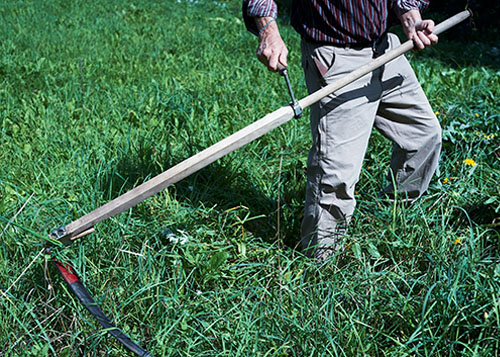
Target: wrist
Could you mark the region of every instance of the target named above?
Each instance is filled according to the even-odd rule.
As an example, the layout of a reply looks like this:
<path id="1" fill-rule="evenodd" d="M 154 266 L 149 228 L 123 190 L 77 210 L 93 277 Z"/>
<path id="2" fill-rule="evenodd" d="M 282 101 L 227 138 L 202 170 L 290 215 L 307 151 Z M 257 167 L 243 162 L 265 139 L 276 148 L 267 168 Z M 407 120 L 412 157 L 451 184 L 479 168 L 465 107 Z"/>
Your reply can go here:
<path id="1" fill-rule="evenodd" d="M 262 17 L 254 17 L 255 22 L 258 30 L 260 31 L 269 21 L 274 20 L 274 17 L 268 16 L 264 16 Z"/>
<path id="2" fill-rule="evenodd" d="M 257 28 L 259 37 L 264 33 L 269 31 L 273 31 L 277 29 L 276 19 L 272 17 L 255 17 L 255 21 Z"/>
<path id="3" fill-rule="evenodd" d="M 400 21 L 406 33 L 407 32 L 413 30 L 418 23 L 422 21 L 421 15 L 419 10 L 409 10 L 399 16 Z"/>

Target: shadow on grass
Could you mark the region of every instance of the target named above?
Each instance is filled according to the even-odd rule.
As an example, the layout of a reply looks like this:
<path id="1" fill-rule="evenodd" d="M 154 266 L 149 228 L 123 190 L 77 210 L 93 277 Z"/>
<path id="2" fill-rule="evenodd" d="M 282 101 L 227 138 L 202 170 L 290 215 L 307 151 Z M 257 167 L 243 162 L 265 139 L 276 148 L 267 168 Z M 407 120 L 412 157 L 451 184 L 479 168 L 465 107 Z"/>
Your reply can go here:
<path id="1" fill-rule="evenodd" d="M 281 239 L 285 245 L 293 249 L 298 249 L 300 241 L 300 226 L 303 214 L 303 203 L 305 199 L 305 170 L 299 160 L 288 162 L 281 172 L 280 185 L 280 218 L 278 223 L 278 204 L 277 193 L 266 193 L 233 162 L 224 158 L 213 163 L 175 184 L 175 198 L 180 202 L 196 208 L 216 206 L 221 215 L 227 210 L 240 206 L 246 206 L 252 217 L 264 215 L 265 218 L 249 221 L 244 224 L 246 231 L 270 243 L 277 238 L 279 229 Z M 157 162 L 161 162 L 164 168 L 167 169 L 187 158 L 163 152 L 158 158 L 152 159 L 157 153 L 152 146 L 142 143 L 137 146 L 133 153 L 129 152 L 116 160 L 108 174 L 101 179 L 100 186 L 104 196 L 111 200 L 126 192 L 151 178 L 163 172 Z M 137 210 L 133 213 L 145 220 L 150 220 L 150 213 L 142 210 Z M 177 229 L 186 229 L 189 223 L 177 222 Z M 275 182 L 272 187 L 277 187 L 279 183 Z"/>

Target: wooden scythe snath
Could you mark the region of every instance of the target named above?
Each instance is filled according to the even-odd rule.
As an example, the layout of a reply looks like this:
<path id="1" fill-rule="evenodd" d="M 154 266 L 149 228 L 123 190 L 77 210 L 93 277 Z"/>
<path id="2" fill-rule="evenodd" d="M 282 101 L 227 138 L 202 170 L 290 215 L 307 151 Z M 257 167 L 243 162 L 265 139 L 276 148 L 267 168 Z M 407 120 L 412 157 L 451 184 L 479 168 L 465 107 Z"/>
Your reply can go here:
<path id="1" fill-rule="evenodd" d="M 51 240 L 55 239 L 64 245 L 68 245 L 75 240 L 93 232 L 96 224 L 131 208 L 164 189 L 203 168 L 211 163 L 269 132 L 294 118 L 294 109 L 290 106 L 285 106 L 273 112 L 204 150 L 158 175 L 100 207 L 76 220 L 55 230 L 50 234 Z M 96 317 L 99 322 L 123 344 L 136 354 L 143 356 L 151 356 L 145 350 L 140 347 L 113 325 L 96 304 L 69 264 L 59 262 L 54 259 L 59 270 L 70 287 L 86 308 Z M 369 63 L 352 72 L 338 81 L 326 86 L 321 89 L 298 101 L 301 108 L 306 108 L 387 63 L 414 48 L 413 42 L 409 40 L 396 48 L 375 59 Z M 459 13 L 439 24 L 435 28 L 434 33 L 438 35 L 469 17 L 472 13 L 468 10 Z"/>

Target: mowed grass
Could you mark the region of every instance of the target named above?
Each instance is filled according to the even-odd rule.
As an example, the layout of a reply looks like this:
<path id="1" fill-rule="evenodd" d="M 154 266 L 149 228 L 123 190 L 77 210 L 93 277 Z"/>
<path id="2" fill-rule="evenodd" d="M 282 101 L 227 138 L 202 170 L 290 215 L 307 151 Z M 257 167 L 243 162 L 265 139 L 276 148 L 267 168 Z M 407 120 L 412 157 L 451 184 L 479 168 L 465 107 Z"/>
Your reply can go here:
<path id="1" fill-rule="evenodd" d="M 500 348 L 500 145 L 500 77 L 497 45 L 478 42 L 457 42 L 442 36 L 439 46 L 409 58 L 443 126 L 444 146 L 440 168 L 427 195 L 412 205 L 379 201 L 376 193 L 385 185 L 391 147 L 379 134 L 374 133 L 357 190 L 358 208 L 348 238 L 345 265 L 339 268 L 332 262 L 322 266 L 303 256 L 298 245 L 305 185 L 305 168 L 310 139 L 308 117 L 292 121 L 129 210 L 96 226 L 96 232 L 56 254 L 70 260 L 105 312 L 132 338 L 155 355 L 278 355 L 496 356 Z M 118 1 L 71 3 L 60 1 L 7 1 L 0 4 L 0 260 L 0 355 L 119 356 L 127 353 L 72 296 L 46 255 L 37 255 L 45 245 L 44 237 L 52 230 L 74 220 L 288 102 L 284 79 L 267 71 L 255 58 L 256 38 L 245 31 L 238 1 Z M 284 19 L 279 23 L 291 53 L 289 60 L 292 85 L 299 99 L 306 94 L 300 63 L 299 39 Z"/>

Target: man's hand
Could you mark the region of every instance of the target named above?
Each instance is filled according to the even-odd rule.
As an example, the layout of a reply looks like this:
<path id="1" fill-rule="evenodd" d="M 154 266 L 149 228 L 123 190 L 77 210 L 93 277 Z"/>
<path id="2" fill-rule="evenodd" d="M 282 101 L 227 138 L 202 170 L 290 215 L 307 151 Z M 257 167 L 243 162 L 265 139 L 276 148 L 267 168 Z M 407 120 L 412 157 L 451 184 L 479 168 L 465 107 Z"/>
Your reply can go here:
<path id="1" fill-rule="evenodd" d="M 438 42 L 438 37 L 433 33 L 434 29 L 434 22 L 431 20 L 422 20 L 419 10 L 411 10 L 399 16 L 399 18 L 403 26 L 403 29 L 408 38 L 413 41 L 414 45 L 414 50 L 418 51 Z"/>
<path id="2" fill-rule="evenodd" d="M 271 71 L 276 72 L 281 67 L 287 67 L 287 58 L 288 50 L 280 35 L 277 24 L 272 17 L 259 17 L 254 19 L 260 32 L 259 39 L 259 45 L 257 49 L 257 58 Z M 260 30 L 265 27 L 263 31 Z M 269 21 L 273 21 L 270 24 Z"/>

